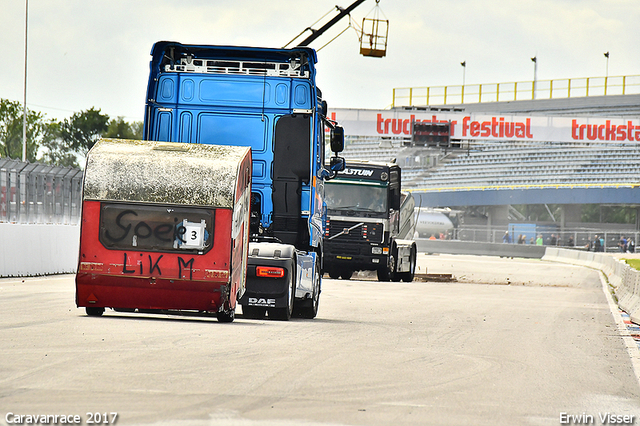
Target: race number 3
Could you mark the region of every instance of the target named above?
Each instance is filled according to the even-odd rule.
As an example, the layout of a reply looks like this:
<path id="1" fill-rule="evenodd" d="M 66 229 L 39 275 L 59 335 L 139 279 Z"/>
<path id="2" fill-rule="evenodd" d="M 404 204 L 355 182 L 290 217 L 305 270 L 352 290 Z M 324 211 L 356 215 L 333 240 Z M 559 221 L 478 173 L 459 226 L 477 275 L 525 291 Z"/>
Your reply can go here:
<path id="1" fill-rule="evenodd" d="M 206 225 L 204 219 L 201 223 L 191 222 L 185 219 L 182 223 L 182 225 L 185 231 L 183 237 L 184 242 L 181 244 L 181 248 L 190 249 L 200 249 L 204 248 L 205 234 L 205 229 Z"/>

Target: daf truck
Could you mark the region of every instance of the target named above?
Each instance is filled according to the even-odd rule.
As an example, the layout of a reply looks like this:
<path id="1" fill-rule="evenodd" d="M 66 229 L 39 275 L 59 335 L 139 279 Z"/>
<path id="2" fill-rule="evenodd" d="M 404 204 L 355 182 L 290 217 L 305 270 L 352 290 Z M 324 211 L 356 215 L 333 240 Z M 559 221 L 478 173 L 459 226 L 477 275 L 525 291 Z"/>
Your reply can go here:
<path id="1" fill-rule="evenodd" d="M 150 142 L 176 144 L 163 147 L 169 152 L 181 152 L 180 146 L 247 147 L 251 155 L 250 188 L 246 193 L 246 209 L 248 220 L 246 262 L 220 264 L 221 260 L 207 260 L 201 268 L 214 271 L 228 268 L 228 277 L 240 276 L 244 283 L 228 293 L 228 298 L 237 298 L 245 318 L 271 318 L 287 320 L 293 315 L 311 319 L 317 315 L 321 290 L 325 214 L 324 185 L 344 167 L 344 159 L 338 156 L 344 145 L 344 132 L 335 122 L 327 118 L 327 106 L 316 83 L 317 52 L 306 46 L 291 49 L 183 44 L 177 42 L 161 41 L 152 47 L 145 113 L 143 139 Z M 185 176 L 192 173 L 188 161 L 200 162 L 204 160 L 186 157 L 176 163 L 172 179 L 183 174 L 192 187 L 182 186 L 187 201 L 191 192 L 207 194 L 207 184 L 201 186 L 197 182 L 217 182 L 228 187 L 237 186 L 236 177 L 200 170 L 196 176 Z M 140 281 L 151 295 L 158 290 L 157 264 L 151 262 L 152 274 L 135 263 L 122 266 Z M 126 239 L 142 241 L 133 222 L 117 227 L 117 217 L 135 221 L 135 215 L 112 210 L 110 218 L 116 223 L 110 234 L 130 229 Z M 102 307 L 122 308 L 91 300 L 96 295 L 85 291 L 78 303 L 91 309 L 88 313 L 98 313 Z M 97 223 L 104 212 L 104 204 L 98 203 L 82 232 L 90 227 L 93 233 L 104 232 Z M 221 312 L 220 319 L 232 318 L 235 302 L 196 309 Z M 182 212 L 171 220 L 179 222 L 183 216 L 189 226 L 199 218 Z M 144 259 L 149 249 L 139 245 L 130 255 Z M 325 133 L 329 134 L 329 147 L 335 154 L 325 161 Z M 202 233 L 209 232 L 209 238 L 216 238 L 216 229 L 210 229 L 206 217 Z M 135 177 L 140 173 L 135 164 L 128 163 L 126 171 Z M 191 228 L 184 230 L 176 225 L 178 244 Z M 150 306 L 142 289 L 133 296 L 145 300 L 143 311 Z M 233 241 L 230 246 L 221 246 L 225 252 L 237 250 L 238 241 Z M 177 199 L 172 199 L 169 208 L 186 207 Z M 192 254 L 198 259 L 206 250 L 194 247 Z M 241 214 L 232 209 L 231 220 L 241 220 Z M 168 280 L 162 285 L 179 286 L 180 282 Z M 89 270 L 88 282 L 100 271 Z M 161 254 L 173 250 L 162 246 L 157 252 Z M 164 309 L 163 303 L 155 303 L 152 309 Z M 132 191 L 144 191 L 143 186 L 127 188 Z M 125 307 L 129 309 L 136 304 L 132 302 Z M 210 287 L 212 294 L 220 290 Z"/>

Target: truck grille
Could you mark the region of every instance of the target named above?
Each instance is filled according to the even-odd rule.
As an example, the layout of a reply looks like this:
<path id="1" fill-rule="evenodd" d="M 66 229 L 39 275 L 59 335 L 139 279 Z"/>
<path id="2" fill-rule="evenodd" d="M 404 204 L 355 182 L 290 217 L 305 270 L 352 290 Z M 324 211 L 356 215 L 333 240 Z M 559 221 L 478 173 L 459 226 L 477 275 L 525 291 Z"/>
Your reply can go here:
<path id="1" fill-rule="evenodd" d="M 379 243 L 383 241 L 383 223 L 377 223 L 361 222 L 357 221 L 327 220 L 325 235 L 326 242 L 359 241 L 366 241 Z"/>

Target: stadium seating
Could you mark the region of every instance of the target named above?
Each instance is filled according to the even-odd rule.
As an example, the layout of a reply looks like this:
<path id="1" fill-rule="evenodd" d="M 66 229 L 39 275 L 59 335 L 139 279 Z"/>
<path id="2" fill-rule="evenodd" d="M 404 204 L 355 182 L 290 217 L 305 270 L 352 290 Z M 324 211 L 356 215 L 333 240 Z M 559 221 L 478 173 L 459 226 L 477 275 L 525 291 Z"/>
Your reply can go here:
<path id="1" fill-rule="evenodd" d="M 467 149 L 444 153 L 433 149 L 404 148 L 401 139 L 384 141 L 377 138 L 350 137 L 342 155 L 347 159 L 362 159 L 376 161 L 390 161 L 397 159 L 403 170 L 403 181 L 405 186 L 418 188 L 493 187 L 521 185 L 528 186 L 571 185 L 591 185 L 640 183 L 640 146 L 632 143 L 588 143 L 497 141 L 472 141 Z M 435 167 L 430 162 L 412 161 L 406 164 L 399 160 L 407 158 L 423 157 L 428 154 L 439 158 Z"/>

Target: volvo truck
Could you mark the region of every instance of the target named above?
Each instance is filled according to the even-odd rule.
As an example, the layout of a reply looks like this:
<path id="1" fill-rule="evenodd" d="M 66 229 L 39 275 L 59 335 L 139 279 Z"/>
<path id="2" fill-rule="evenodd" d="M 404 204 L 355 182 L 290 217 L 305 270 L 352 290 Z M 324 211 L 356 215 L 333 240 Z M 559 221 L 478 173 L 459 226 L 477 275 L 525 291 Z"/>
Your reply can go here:
<path id="1" fill-rule="evenodd" d="M 325 235 L 325 269 L 331 278 L 349 279 L 355 271 L 376 271 L 379 281 L 412 281 L 415 273 L 417 250 L 413 237 L 415 230 L 414 200 L 410 193 L 401 191 L 401 169 L 396 163 L 383 163 L 349 160 L 344 170 L 340 171 L 335 179 L 325 185 L 328 212 Z"/>

